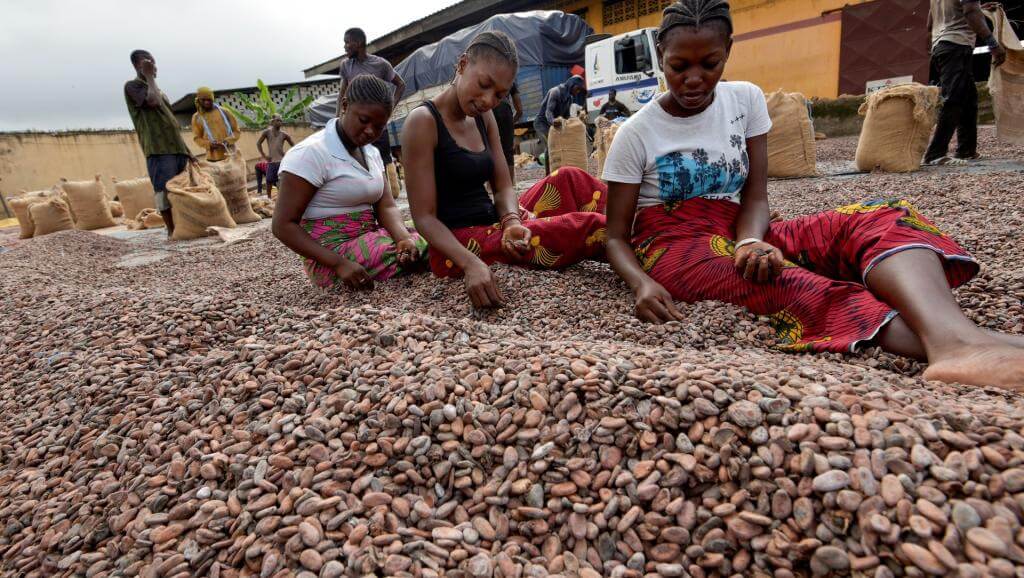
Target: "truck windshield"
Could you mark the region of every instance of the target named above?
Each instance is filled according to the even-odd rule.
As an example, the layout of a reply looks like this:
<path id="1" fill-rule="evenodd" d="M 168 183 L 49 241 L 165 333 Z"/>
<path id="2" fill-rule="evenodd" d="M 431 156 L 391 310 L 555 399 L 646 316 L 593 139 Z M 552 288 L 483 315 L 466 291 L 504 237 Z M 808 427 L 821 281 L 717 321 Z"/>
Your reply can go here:
<path id="1" fill-rule="evenodd" d="M 646 34 L 639 34 L 625 37 L 615 42 L 614 47 L 616 74 L 627 74 L 643 72 L 650 72 L 652 68 L 652 63 L 649 40 Z"/>

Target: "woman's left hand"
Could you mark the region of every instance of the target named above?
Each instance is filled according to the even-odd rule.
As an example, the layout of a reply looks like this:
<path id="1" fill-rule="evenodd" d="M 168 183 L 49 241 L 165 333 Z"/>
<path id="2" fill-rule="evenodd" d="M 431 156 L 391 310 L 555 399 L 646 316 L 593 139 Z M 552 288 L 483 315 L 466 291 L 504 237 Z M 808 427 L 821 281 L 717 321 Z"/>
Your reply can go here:
<path id="1" fill-rule="evenodd" d="M 504 228 L 501 242 L 503 251 L 512 258 L 520 260 L 524 259 L 529 252 L 531 235 L 530 230 L 520 223 L 513 223 Z"/>
<path id="2" fill-rule="evenodd" d="M 782 270 L 784 262 L 784 256 L 779 249 L 768 243 L 762 241 L 746 245 L 736 251 L 734 261 L 736 268 L 745 279 L 759 283 L 766 283 L 774 280 Z"/>
<path id="3" fill-rule="evenodd" d="M 396 253 L 399 264 L 408 264 L 416 261 L 418 251 L 414 242 L 410 239 L 404 239 L 396 243 Z"/>

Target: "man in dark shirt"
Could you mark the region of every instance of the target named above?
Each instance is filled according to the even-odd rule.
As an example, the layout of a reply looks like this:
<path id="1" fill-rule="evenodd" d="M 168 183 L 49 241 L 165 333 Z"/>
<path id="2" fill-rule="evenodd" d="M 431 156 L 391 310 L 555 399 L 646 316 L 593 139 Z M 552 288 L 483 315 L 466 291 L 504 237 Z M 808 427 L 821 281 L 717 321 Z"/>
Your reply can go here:
<path id="1" fill-rule="evenodd" d="M 339 75 L 341 79 L 337 104 L 337 116 L 341 116 L 341 103 L 348 85 L 356 76 L 366 74 L 377 77 L 394 85 L 393 103 L 397 104 L 401 99 L 404 93 L 406 85 L 401 77 L 387 60 L 378 56 L 367 53 L 367 41 L 365 32 L 358 28 L 351 28 L 344 33 L 344 41 L 346 58 L 342 60 L 339 70 Z M 380 153 L 386 169 L 393 162 L 388 131 L 386 129 L 374 144 Z"/>
<path id="2" fill-rule="evenodd" d="M 185 169 L 189 160 L 194 159 L 181 136 L 179 127 L 166 96 L 159 88 L 156 82 L 157 70 L 154 57 L 146 50 L 136 50 L 131 53 L 131 61 L 137 73 L 136 77 L 125 84 L 124 91 L 126 103 L 147 163 L 147 169 L 155 194 L 155 203 L 166 224 L 168 237 L 173 233 L 174 225 L 166 192 L 166 183 Z"/>
<path id="3" fill-rule="evenodd" d="M 514 141 L 515 124 L 519 122 L 523 114 L 523 108 L 517 85 L 514 82 L 508 94 L 497 107 L 492 110 L 497 124 L 502 148 L 505 159 L 508 165 L 513 184 L 515 184 Z"/>
<path id="4" fill-rule="evenodd" d="M 599 115 L 611 120 L 621 117 L 630 117 L 630 112 L 627 106 L 617 100 L 617 90 L 612 88 L 609 92 L 609 100 L 600 107 Z"/>

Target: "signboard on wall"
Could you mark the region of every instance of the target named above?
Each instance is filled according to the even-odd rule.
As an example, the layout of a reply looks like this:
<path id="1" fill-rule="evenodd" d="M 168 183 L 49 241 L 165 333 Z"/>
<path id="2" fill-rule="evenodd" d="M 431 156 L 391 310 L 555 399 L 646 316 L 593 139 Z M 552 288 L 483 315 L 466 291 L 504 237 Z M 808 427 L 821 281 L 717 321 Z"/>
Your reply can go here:
<path id="1" fill-rule="evenodd" d="M 865 94 L 869 95 L 880 90 L 894 86 L 900 85 L 909 84 L 914 82 L 914 77 L 909 75 L 884 79 L 867 81 L 866 85 Z"/>

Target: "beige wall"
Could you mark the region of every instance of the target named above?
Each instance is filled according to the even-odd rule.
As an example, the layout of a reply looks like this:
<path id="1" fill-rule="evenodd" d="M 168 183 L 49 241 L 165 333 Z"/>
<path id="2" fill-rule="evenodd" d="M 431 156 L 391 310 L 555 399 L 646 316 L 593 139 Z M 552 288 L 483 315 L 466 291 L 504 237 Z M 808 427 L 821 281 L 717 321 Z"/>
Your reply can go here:
<path id="1" fill-rule="evenodd" d="M 97 173 L 101 174 L 109 192 L 113 190 L 111 178 L 126 179 L 147 176 L 145 161 L 134 132 L 128 131 L 110 131 L 49 134 L 45 133 L 0 133 L 0 193 L 7 197 L 22 190 L 49 189 L 63 177 L 72 180 L 91 179 Z M 260 131 L 244 130 L 237 145 L 247 160 L 250 172 L 258 156 L 256 145 Z M 284 127 L 296 143 L 315 132 L 312 127 L 295 125 Z M 183 131 L 183 138 L 198 157 L 202 152 L 194 145 L 190 131 Z"/>

